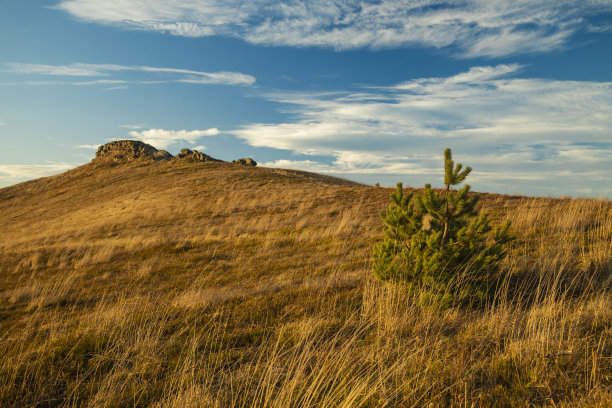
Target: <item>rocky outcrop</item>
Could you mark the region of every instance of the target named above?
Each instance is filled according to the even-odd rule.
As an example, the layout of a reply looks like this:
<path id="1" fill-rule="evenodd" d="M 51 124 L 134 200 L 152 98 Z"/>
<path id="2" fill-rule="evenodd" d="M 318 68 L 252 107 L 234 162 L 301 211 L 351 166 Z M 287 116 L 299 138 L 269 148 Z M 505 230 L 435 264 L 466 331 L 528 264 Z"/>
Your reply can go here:
<path id="1" fill-rule="evenodd" d="M 151 160 L 155 161 L 174 160 L 186 160 L 192 162 L 223 162 L 201 152 L 184 148 L 175 156 L 164 150 L 159 150 L 152 146 L 143 142 L 134 140 L 121 140 L 108 143 L 103 145 L 98 148 L 94 162 L 106 162 L 117 163 L 128 162 L 136 160 Z M 251 159 L 239 159 L 238 163 L 254 166 L 257 164 Z"/>
<path id="2" fill-rule="evenodd" d="M 169 160 L 173 158 L 172 154 L 164 150 L 159 150 L 155 153 L 154 153 L 153 157 L 156 161 L 163 160 Z"/>
<path id="3" fill-rule="evenodd" d="M 251 158 L 240 158 L 242 159 L 233 160 L 232 163 L 244 165 L 249 166 L 257 166 L 257 162 Z"/>
<path id="4" fill-rule="evenodd" d="M 192 150 L 184 148 L 173 158 L 178 159 L 184 159 L 201 162 L 219 162 L 221 161 L 196 150 Z"/>
<path id="5" fill-rule="evenodd" d="M 152 146 L 143 142 L 131 140 L 121 140 L 108 143 L 101 146 L 98 149 L 94 160 L 99 161 L 126 162 L 145 159 L 158 161 L 171 159 L 173 156 L 165 150 L 159 150 Z"/>

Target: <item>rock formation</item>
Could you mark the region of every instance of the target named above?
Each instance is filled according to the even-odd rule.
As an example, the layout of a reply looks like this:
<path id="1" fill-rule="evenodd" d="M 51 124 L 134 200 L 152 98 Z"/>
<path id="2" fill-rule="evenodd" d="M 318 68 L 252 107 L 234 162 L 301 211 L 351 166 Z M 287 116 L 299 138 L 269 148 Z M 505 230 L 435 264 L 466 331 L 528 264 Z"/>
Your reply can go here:
<path id="1" fill-rule="evenodd" d="M 173 158 L 178 159 L 191 159 L 192 161 L 207 162 L 219 162 L 221 161 L 196 150 L 192 150 L 185 148 L 181 150 L 182 151 Z"/>
<path id="2" fill-rule="evenodd" d="M 234 160 L 231 162 L 233 163 L 250 166 L 257 166 L 257 162 L 251 158 L 240 158 L 242 159 Z"/>
<path id="3" fill-rule="evenodd" d="M 155 161 L 174 160 L 185 160 L 193 162 L 222 162 L 222 160 L 216 159 L 204 153 L 194 150 L 184 148 L 175 156 L 164 150 L 159 150 L 152 146 L 143 142 L 134 140 L 121 140 L 108 143 L 103 145 L 98 148 L 94 162 L 110 162 L 117 163 L 128 162 L 136 160 L 151 160 Z M 234 160 L 233 163 L 251 166 L 256 166 L 257 164 L 252 158 L 243 158 L 242 159 Z"/>
<path id="4" fill-rule="evenodd" d="M 148 144 L 139 141 L 129 140 L 121 140 L 108 143 L 101 146 L 97 149 L 95 160 L 100 161 L 125 162 L 141 159 L 151 159 L 156 161 L 163 160 L 167 160 L 173 157 L 171 154 L 164 150 L 159 150 Z"/>
<path id="5" fill-rule="evenodd" d="M 172 154 L 164 150 L 158 150 L 158 151 L 154 153 L 153 157 L 156 161 L 163 160 L 169 160 L 173 158 Z"/>

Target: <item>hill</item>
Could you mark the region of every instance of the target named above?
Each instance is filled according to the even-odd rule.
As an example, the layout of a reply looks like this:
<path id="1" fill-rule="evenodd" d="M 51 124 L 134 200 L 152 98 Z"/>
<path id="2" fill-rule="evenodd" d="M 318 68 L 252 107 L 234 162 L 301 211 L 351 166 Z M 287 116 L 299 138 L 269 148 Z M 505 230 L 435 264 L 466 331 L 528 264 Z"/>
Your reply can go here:
<path id="1" fill-rule="evenodd" d="M 400 287 L 376 282 L 370 270 L 371 246 L 381 238 L 380 211 L 388 205 L 390 190 L 306 172 L 255 167 L 206 159 L 192 153 L 177 157 L 132 146 L 139 153 L 100 155 L 90 163 L 59 175 L 0 189 L 0 406 L 276 406 L 324 407 L 339 406 L 608 406 L 612 403 L 612 301 L 610 295 L 612 264 L 612 203 L 604 200 L 553 199 L 482 194 L 480 204 L 498 221 L 510 219 L 517 237 L 506 260 L 496 299 L 484 308 L 454 307 L 443 311 L 427 305 Z"/>

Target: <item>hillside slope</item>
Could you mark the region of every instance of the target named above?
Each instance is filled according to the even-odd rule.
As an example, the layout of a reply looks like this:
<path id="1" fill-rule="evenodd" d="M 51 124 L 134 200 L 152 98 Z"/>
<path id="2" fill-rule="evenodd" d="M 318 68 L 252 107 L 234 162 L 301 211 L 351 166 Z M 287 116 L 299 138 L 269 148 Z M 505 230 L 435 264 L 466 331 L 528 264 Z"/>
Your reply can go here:
<path id="1" fill-rule="evenodd" d="M 0 190 L 0 405 L 5 406 L 307 406 L 440 406 L 605 405 L 612 403 L 612 303 L 609 294 L 612 265 L 612 204 L 602 200 L 569 200 L 482 195 L 481 204 L 497 220 L 511 219 L 518 238 L 503 268 L 507 271 L 496 302 L 483 309 L 456 307 L 442 311 L 423 304 L 400 287 L 380 284 L 371 277 L 369 265 L 371 247 L 381 235 L 379 212 L 386 207 L 390 190 L 304 172 L 244 166 L 225 162 L 184 160 L 139 160 L 113 162 L 95 161 L 57 176 L 31 181 Z"/>

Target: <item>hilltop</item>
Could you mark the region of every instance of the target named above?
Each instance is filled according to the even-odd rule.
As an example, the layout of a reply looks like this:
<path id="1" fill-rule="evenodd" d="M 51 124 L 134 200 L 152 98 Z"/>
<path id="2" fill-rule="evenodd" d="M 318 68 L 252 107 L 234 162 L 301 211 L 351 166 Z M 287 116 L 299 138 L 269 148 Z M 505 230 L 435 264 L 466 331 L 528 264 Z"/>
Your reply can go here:
<path id="1" fill-rule="evenodd" d="M 612 401 L 612 302 L 609 291 L 612 268 L 612 205 L 609 201 L 536 198 L 481 194 L 480 208 L 487 209 L 497 223 L 509 218 L 518 237 L 508 255 L 496 300 L 484 308 L 453 307 L 436 311 L 402 288 L 375 281 L 370 270 L 371 246 L 381 238 L 380 211 L 388 205 L 390 190 L 302 171 L 262 168 L 246 161 L 223 162 L 197 151 L 183 151 L 175 156 L 140 142 L 122 141 L 102 146 L 91 162 L 62 174 L 0 189 L 0 406 L 307 406 L 525 406 L 608 406 Z"/>

